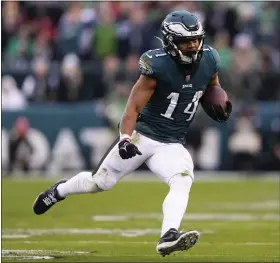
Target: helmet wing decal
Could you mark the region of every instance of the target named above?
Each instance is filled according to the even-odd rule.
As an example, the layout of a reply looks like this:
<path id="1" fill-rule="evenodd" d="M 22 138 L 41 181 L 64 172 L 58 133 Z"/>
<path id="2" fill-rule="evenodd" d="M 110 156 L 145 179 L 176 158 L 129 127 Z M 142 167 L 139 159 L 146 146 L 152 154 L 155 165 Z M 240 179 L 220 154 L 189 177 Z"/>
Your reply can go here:
<path id="1" fill-rule="evenodd" d="M 198 30 L 194 31 L 190 31 L 186 28 L 184 24 L 179 22 L 175 22 L 167 23 L 165 21 L 164 26 L 165 30 L 169 33 L 173 34 L 179 37 L 188 37 L 199 36 L 204 34 L 204 31 L 200 22 L 199 23 L 198 22 L 199 26 Z"/>

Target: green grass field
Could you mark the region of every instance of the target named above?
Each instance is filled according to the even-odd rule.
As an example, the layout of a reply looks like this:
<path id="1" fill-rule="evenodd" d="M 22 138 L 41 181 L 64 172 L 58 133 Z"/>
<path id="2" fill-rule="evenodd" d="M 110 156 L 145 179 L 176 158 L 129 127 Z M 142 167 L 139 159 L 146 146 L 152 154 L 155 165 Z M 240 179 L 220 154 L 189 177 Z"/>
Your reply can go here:
<path id="1" fill-rule="evenodd" d="M 37 216 L 32 212 L 32 204 L 37 194 L 55 181 L 32 179 L 2 179 L 2 262 L 20 262 L 25 261 L 32 262 L 96 262 L 202 262 L 280 262 L 279 252 L 280 248 L 279 239 L 279 181 L 270 181 L 259 178 L 235 181 L 207 182 L 196 181 L 193 185 L 186 215 L 180 227 L 185 230 L 196 229 L 202 233 L 199 242 L 191 250 L 164 257 L 160 257 L 155 250 L 161 227 L 161 210 L 162 202 L 168 190 L 167 186 L 159 182 L 134 182 L 124 181 L 118 184 L 113 190 L 93 195 L 72 196 L 58 204 L 45 215 Z"/>

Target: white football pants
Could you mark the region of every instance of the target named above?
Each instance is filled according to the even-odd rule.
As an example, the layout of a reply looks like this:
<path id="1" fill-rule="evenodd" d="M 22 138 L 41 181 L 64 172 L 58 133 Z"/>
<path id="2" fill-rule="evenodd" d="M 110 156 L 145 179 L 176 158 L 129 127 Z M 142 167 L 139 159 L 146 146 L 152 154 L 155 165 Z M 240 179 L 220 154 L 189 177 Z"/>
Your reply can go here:
<path id="1" fill-rule="evenodd" d="M 135 131 L 132 136 L 132 141 L 138 148 L 141 151 L 142 155 L 137 155 L 129 159 L 122 159 L 119 154 L 117 141 L 116 144 L 107 154 L 101 163 L 93 177 L 98 187 L 104 190 L 109 190 L 120 180 L 126 175 L 135 170 L 145 162 L 150 170 L 162 181 L 170 186 L 170 179 L 175 175 L 181 174 L 183 176 L 189 176 L 194 179 L 193 171 L 194 167 L 192 159 L 187 149 L 178 143 L 164 143 L 153 140 Z"/>

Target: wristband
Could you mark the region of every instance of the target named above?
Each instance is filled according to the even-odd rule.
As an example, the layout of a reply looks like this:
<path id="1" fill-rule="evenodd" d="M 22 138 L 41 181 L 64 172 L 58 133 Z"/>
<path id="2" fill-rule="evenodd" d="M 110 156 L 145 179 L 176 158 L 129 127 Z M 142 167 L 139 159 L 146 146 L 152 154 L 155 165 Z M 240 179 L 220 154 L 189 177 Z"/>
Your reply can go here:
<path id="1" fill-rule="evenodd" d="M 121 134 L 120 132 L 120 141 L 121 141 L 125 139 L 129 139 L 130 142 L 131 140 L 131 136 L 130 136 L 127 134 Z"/>

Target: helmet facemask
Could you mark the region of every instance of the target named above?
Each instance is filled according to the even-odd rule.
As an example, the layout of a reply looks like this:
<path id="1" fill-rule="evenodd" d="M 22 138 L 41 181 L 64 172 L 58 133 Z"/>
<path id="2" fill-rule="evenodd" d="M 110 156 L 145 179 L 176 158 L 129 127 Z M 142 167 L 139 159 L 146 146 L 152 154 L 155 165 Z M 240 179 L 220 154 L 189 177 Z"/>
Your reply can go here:
<path id="1" fill-rule="evenodd" d="M 171 42 L 170 45 L 176 50 L 179 57 L 180 62 L 183 64 L 190 64 L 197 63 L 201 60 L 203 51 L 204 38 L 200 37 L 202 38 L 196 38 L 199 39 L 199 45 L 197 50 L 195 51 L 186 51 L 180 50 L 179 46 L 178 46 L 182 40 L 186 40 L 182 38 L 180 39 L 176 39 L 172 41 L 169 42 Z M 188 40 L 190 40 L 189 38 Z M 171 37 L 172 39 L 172 36 Z"/>

